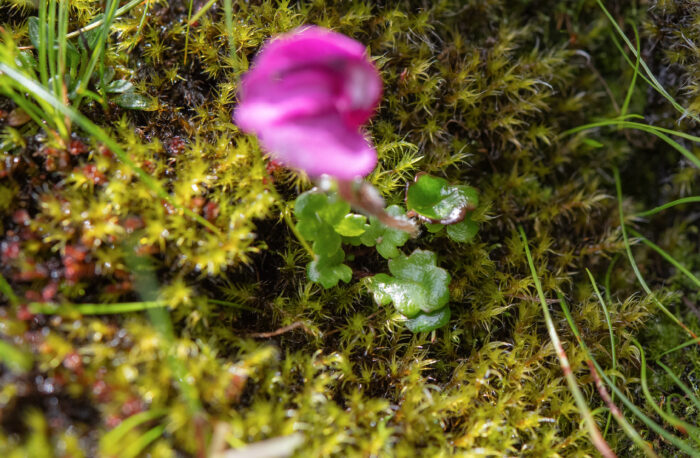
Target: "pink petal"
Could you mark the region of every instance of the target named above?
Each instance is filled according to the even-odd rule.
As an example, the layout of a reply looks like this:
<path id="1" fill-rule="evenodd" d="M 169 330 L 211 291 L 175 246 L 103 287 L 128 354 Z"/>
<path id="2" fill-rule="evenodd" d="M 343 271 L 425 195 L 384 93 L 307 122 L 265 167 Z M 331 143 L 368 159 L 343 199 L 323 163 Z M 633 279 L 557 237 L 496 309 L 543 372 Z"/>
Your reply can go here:
<path id="1" fill-rule="evenodd" d="M 288 120 L 262 133 L 260 139 L 262 145 L 271 155 L 289 166 L 305 170 L 311 177 L 326 174 L 340 178 L 351 179 L 369 174 L 376 165 L 377 155 L 371 144 L 358 129 L 347 126 L 337 113 L 312 117 L 301 117 Z"/>
<path id="2" fill-rule="evenodd" d="M 242 78 L 238 105 L 233 116 L 235 122 L 244 131 L 258 134 L 263 147 L 282 163 L 305 170 L 311 175 L 330 174 L 344 179 L 368 174 L 376 163 L 376 152 L 362 134 L 360 128 L 372 115 L 381 97 L 382 84 L 378 72 L 369 60 L 362 44 L 350 38 L 323 28 L 313 26 L 301 28 L 272 40 L 263 47 L 250 70 Z"/>

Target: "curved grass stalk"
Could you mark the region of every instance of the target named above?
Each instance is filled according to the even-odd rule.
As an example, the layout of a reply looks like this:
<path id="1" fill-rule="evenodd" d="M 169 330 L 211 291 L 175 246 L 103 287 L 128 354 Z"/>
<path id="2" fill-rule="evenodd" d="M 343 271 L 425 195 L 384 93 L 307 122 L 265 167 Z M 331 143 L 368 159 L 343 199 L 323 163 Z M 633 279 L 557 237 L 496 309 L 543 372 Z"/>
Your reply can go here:
<path id="1" fill-rule="evenodd" d="M 679 350 L 695 344 L 699 344 L 700 342 L 700 337 L 699 337 L 692 339 L 685 342 L 662 353 L 658 356 L 658 360 L 659 359 L 666 355 Z"/>
<path id="2" fill-rule="evenodd" d="M 656 363 L 666 371 L 669 376 L 676 384 L 686 395 L 693 403 L 700 412 L 700 400 L 689 387 L 682 382 L 671 370 L 670 368 L 660 361 L 657 360 Z"/>
<path id="3" fill-rule="evenodd" d="M 636 339 L 631 339 L 640 352 L 641 362 L 641 384 L 643 392 L 647 402 L 654 411 L 669 424 L 673 426 L 678 430 L 688 434 L 690 438 L 700 445 L 700 428 L 690 424 L 665 411 L 658 406 L 650 392 L 648 386 L 647 373 L 646 375 L 647 367 L 646 360 L 644 351 L 641 345 Z M 696 451 L 696 453 L 700 453 L 700 451 Z"/>
<path id="4" fill-rule="evenodd" d="M 108 315 L 130 313 L 144 311 L 152 309 L 169 307 L 167 301 L 149 301 L 99 304 L 98 303 L 76 304 L 57 304 L 37 302 L 32 302 L 28 304 L 30 312 L 36 314 L 62 314 L 72 312 L 76 312 L 82 315 Z M 234 303 L 233 302 L 207 298 L 208 303 L 251 311 L 256 311 L 251 307 Z M 5 293 L 2 289 L 2 285 L 0 285 L 0 291 Z"/>
<path id="5" fill-rule="evenodd" d="M 700 203 L 700 196 L 690 196 L 692 197 L 681 198 L 646 211 L 632 215 L 638 217 L 646 217 L 654 215 L 662 211 L 675 206 L 688 203 Z"/>
<path id="6" fill-rule="evenodd" d="M 612 303 L 611 295 L 610 290 L 611 292 L 611 278 L 613 269 L 621 254 L 617 253 L 613 258 L 610 263 L 606 271 L 604 283 L 606 300 L 608 303 Z"/>
<path id="7" fill-rule="evenodd" d="M 617 369 L 617 362 L 615 346 L 615 340 L 610 317 L 606 302 L 604 301 L 593 276 L 589 269 L 585 268 L 591 284 L 600 303 L 603 310 L 609 332 L 611 347 L 612 368 L 615 372 Z M 611 422 L 612 410 L 610 410 L 608 416 L 604 430 L 604 436 L 606 435 Z M 609 402 L 614 402 L 614 392 Z M 613 383 L 615 383 L 615 375 L 612 378 Z"/>
<path id="8" fill-rule="evenodd" d="M 189 25 L 193 24 L 203 16 L 216 2 L 216 0 L 210 0 L 204 5 L 203 5 L 189 21 L 188 23 Z"/>
<path id="9" fill-rule="evenodd" d="M 612 451 L 600 432 L 582 393 L 579 388 L 568 359 L 558 335 L 549 311 L 545 296 L 528 246 L 528 241 L 523 229 L 520 225 L 518 228 L 524 247 L 529 266 L 541 304 L 548 332 L 551 340 L 556 350 L 557 355 L 569 388 L 573 396 L 579 410 L 584 419 L 590 437 L 593 444 L 600 453 L 605 457 L 616 457 L 615 453 Z"/>
<path id="10" fill-rule="evenodd" d="M 592 129 L 597 127 L 614 126 L 644 131 L 656 136 L 674 148 L 696 166 L 700 168 L 700 159 L 687 149 L 665 134 L 666 133 L 696 142 L 700 142 L 700 137 L 695 136 L 672 130 L 640 123 L 620 120 L 616 119 L 609 119 L 591 123 L 568 130 L 560 134 L 561 137 L 582 131 Z"/>
<path id="11" fill-rule="evenodd" d="M 691 330 L 674 315 L 662 304 L 651 290 L 642 276 L 632 253 L 629 243 L 626 226 L 624 220 L 624 214 L 622 206 L 622 199 L 621 182 L 618 169 L 614 166 L 613 170 L 615 181 L 621 230 L 623 237 L 626 252 L 632 268 L 639 282 L 643 289 L 656 305 L 659 308 L 675 323 L 683 329 L 692 337 L 700 342 L 697 335 Z"/>
<path id="12" fill-rule="evenodd" d="M 660 255 L 675 267 L 681 272 L 689 279 L 700 289 L 700 279 L 682 265 L 674 258 L 664 250 L 660 247 L 644 237 L 644 236 L 635 230 L 631 228 L 629 228 L 630 233 L 640 240 L 649 247 Z"/>
<path id="13" fill-rule="evenodd" d="M 13 291 L 11 287 L 4 277 L 0 273 L 0 291 L 7 299 L 10 304 L 15 307 L 20 305 L 20 301 Z"/>
<path id="14" fill-rule="evenodd" d="M 647 75 L 649 84 L 658 92 L 671 103 L 676 110 L 683 114 L 683 117 L 690 117 L 700 123 L 700 118 L 692 113 L 689 112 L 679 104 L 673 98 L 663 87 L 656 78 L 635 48 L 629 40 L 618 24 L 606 8 L 601 0 L 596 1 L 620 37 L 625 43 L 629 49 L 638 60 Z M 627 56 L 624 52 L 623 55 Z"/>
<path id="15" fill-rule="evenodd" d="M 565 299 L 561 293 L 558 293 L 559 302 L 563 312 L 570 327 L 579 344 L 586 354 L 589 363 L 589 367 L 596 371 L 598 376 L 603 379 L 610 388 L 635 415 L 639 414 L 644 422 L 657 432 L 661 431 L 666 432 L 642 413 L 616 386 L 612 381 L 605 373 L 593 356 L 590 350 L 581 337 L 579 330 L 573 319 Z M 634 427 L 630 424 L 616 405 L 611 402 L 609 408 L 618 424 L 629 438 L 649 457 L 656 457 L 657 455 L 648 443 L 644 441 Z M 602 391 L 601 396 L 605 399 Z"/>
<path id="16" fill-rule="evenodd" d="M 120 441 L 127 435 L 129 431 L 142 424 L 163 416 L 167 414 L 167 410 L 163 409 L 155 409 L 137 413 L 125 419 L 113 429 L 108 432 L 101 437 L 99 443 L 100 450 L 104 452 L 113 453 L 115 449 L 118 449 Z"/>
<path id="17" fill-rule="evenodd" d="M 632 23 L 633 30 L 635 35 L 636 49 L 636 59 L 632 79 L 628 88 L 625 99 L 622 106 L 621 111 L 621 115 L 625 115 L 629 106 L 630 101 L 635 88 L 637 76 L 639 73 L 639 66 L 641 58 L 640 45 L 640 38 L 636 27 Z"/>

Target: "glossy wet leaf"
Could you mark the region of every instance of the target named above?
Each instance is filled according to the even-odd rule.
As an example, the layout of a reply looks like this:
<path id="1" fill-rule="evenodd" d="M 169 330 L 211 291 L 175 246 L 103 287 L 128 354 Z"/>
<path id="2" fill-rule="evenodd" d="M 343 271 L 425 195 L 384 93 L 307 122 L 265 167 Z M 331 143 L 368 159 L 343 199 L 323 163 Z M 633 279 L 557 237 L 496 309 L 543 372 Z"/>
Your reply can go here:
<path id="1" fill-rule="evenodd" d="M 475 209 L 478 204 L 478 194 L 475 188 L 464 185 L 451 185 L 443 178 L 424 174 L 417 177 L 416 181 L 409 186 L 406 193 L 406 208 L 416 213 L 418 217 L 430 223 L 453 224 L 460 222 L 465 216 L 467 211 Z"/>
<path id="2" fill-rule="evenodd" d="M 471 212 L 469 212 L 461 222 L 455 224 L 446 226 L 447 235 L 453 240 L 459 242 L 468 242 L 472 240 L 478 232 L 479 228 L 478 224 L 471 219 Z"/>
<path id="3" fill-rule="evenodd" d="M 147 111 L 153 109 L 151 102 L 148 98 L 133 92 L 126 92 L 121 94 L 113 99 L 120 107 L 130 109 L 141 110 L 145 110 Z"/>
<path id="4" fill-rule="evenodd" d="M 451 278 L 449 273 L 445 270 L 436 266 L 437 257 L 435 253 L 417 249 L 409 257 L 403 256 L 389 260 L 389 269 L 392 275 L 382 274 L 375 275 L 370 282 L 370 288 L 377 302 L 382 305 L 393 303 L 397 311 L 409 318 L 413 318 L 422 313 L 430 313 L 445 307 L 449 300 L 449 285 Z"/>
<path id="5" fill-rule="evenodd" d="M 432 313 L 420 313 L 415 317 L 406 321 L 405 324 L 408 329 L 414 333 L 423 332 L 429 332 L 442 327 L 448 323 L 451 316 L 451 311 L 448 305 Z"/>
<path id="6" fill-rule="evenodd" d="M 404 245 L 410 237 L 408 233 L 400 230 L 391 228 L 386 226 L 374 217 L 370 217 L 370 223 L 365 232 L 360 239 L 363 244 L 370 247 L 375 246 L 380 255 L 386 259 L 398 257 L 401 253 L 397 248 Z M 386 210 L 388 214 L 395 217 L 402 217 L 405 213 L 398 205 L 391 205 Z"/>

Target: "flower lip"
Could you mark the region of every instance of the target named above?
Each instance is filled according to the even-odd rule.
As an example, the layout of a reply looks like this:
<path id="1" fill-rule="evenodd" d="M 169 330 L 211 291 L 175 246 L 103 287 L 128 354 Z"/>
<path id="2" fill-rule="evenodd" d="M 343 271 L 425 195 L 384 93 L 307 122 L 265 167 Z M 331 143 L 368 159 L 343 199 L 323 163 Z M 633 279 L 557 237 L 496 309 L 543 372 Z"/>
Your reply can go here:
<path id="1" fill-rule="evenodd" d="M 361 126 L 369 120 L 380 100 L 382 87 L 378 71 L 370 61 L 362 44 L 344 35 L 317 26 L 307 26 L 273 39 L 262 48 L 251 69 L 242 79 L 239 97 L 240 102 L 233 115 L 234 121 L 244 131 L 257 134 L 264 149 L 286 165 L 302 169 L 314 176 L 326 173 L 341 178 L 352 178 L 368 174 L 376 163 L 376 152 L 361 132 Z"/>

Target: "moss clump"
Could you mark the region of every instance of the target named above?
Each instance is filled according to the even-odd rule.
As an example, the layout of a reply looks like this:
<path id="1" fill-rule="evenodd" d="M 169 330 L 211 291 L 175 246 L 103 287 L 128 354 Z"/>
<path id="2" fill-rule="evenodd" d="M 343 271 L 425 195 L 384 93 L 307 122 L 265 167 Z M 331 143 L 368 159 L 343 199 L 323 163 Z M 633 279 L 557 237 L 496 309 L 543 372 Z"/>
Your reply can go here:
<path id="1" fill-rule="evenodd" d="M 582 270 L 588 266 L 601 282 L 612 257 L 623 252 L 609 165 L 622 167 L 627 213 L 697 191 L 697 176 L 666 146 L 626 138 L 623 132 L 562 137 L 560 133 L 600 116 L 617 116 L 610 94 L 621 101 L 630 78 L 629 68 L 608 39 L 609 24 L 594 2 L 492 0 L 378 3 L 327 1 L 309 2 L 234 2 L 235 55 L 231 57 L 222 8 L 215 6 L 188 28 L 186 4 L 157 2 L 136 7 L 117 20 L 104 63 L 151 101 L 146 112 L 86 101 L 80 109 L 105 128 L 135 162 L 179 205 L 203 217 L 222 233 L 216 234 L 153 194 L 153 189 L 97 140 L 76 129 L 63 144 L 31 122 L 3 126 L 0 178 L 2 274 L 18 297 L 17 305 L 2 307 L 2 337 L 34 358 L 33 368 L 25 373 L 2 369 L 0 450 L 13 454 L 86 456 L 147 452 L 155 456 L 201 455 L 220 432 L 227 448 L 297 432 L 305 434 L 299 455 L 474 455 L 583 456 L 595 454 L 551 346 L 516 227 L 525 226 L 542 283 L 552 300 L 558 290 L 568 297 L 578 326 L 604 368 L 612 365 L 605 317 Z M 371 247 L 347 247 L 345 263 L 353 270 L 353 281 L 326 290 L 308 281 L 304 266 L 310 261 L 283 218 L 291 216 L 291 202 L 311 185 L 305 178 L 266 162 L 253 138 L 242 135 L 230 120 L 239 79 L 266 38 L 306 23 L 330 27 L 366 43 L 384 78 L 386 96 L 370 129 L 381 161 L 369 179 L 391 204 L 402 205 L 404 184 L 420 171 L 478 188 L 481 203 L 471 216 L 481 227 L 473 242 L 464 244 L 430 232 L 406 243 L 403 253 L 431 249 L 450 276 L 450 324 L 434 333 L 414 335 L 404 327 L 392 306 L 377 306 L 360 277 L 386 272 L 386 261 Z M 639 294 L 628 267 L 619 261 L 611 271 L 612 300 L 610 305 L 620 378 L 625 377 L 631 398 L 644 405 L 636 386 L 639 358 L 631 339 L 640 335 L 652 354 L 667 348 L 668 324 L 653 317 L 654 305 Z M 691 35 L 698 8 L 682 2 L 645 14 L 620 1 L 611 11 L 643 24 L 645 47 L 661 34 L 658 49 L 645 49 L 655 72 L 672 60 L 682 74 L 693 75 L 696 60 L 663 25 L 677 17 Z M 646 226 L 647 231 L 698 271 L 696 224 L 685 209 L 676 209 L 671 219 Z M 163 315 L 129 314 L 82 318 L 71 303 L 124 303 L 141 299 L 167 304 L 173 322 L 172 334 Z M 684 292 L 659 296 L 674 311 L 682 308 L 689 286 L 658 263 L 652 251 L 634 250 L 642 271 L 654 287 L 671 278 L 669 291 Z M 595 406 L 602 405 L 593 388 L 583 353 L 553 301 L 552 309 L 574 371 Z M 20 44 L 28 43 L 28 7 L 1 6 L 12 13 L 5 27 Z M 93 4 L 71 2 L 70 31 L 85 25 L 99 12 Z M 631 107 L 652 117 L 663 112 L 654 95 L 639 89 Z M 640 453 L 614 424 L 606 437 L 620 455 Z M 698 355 L 694 349 L 668 362 L 676 371 L 698 374 Z M 28 302 L 60 303 L 59 315 L 33 314 Z M 107 432 L 144 411 L 146 420 L 110 436 Z M 662 80 L 667 87 L 694 93 L 690 80 Z M 635 424 L 661 450 L 671 450 L 653 433 Z M 16 107 L 10 99 L 0 99 L 6 121 Z M 663 379 L 654 395 L 674 390 Z M 134 266 L 147 257 L 152 265 L 147 271 Z M 138 445 L 115 453 L 121 443 Z"/>

